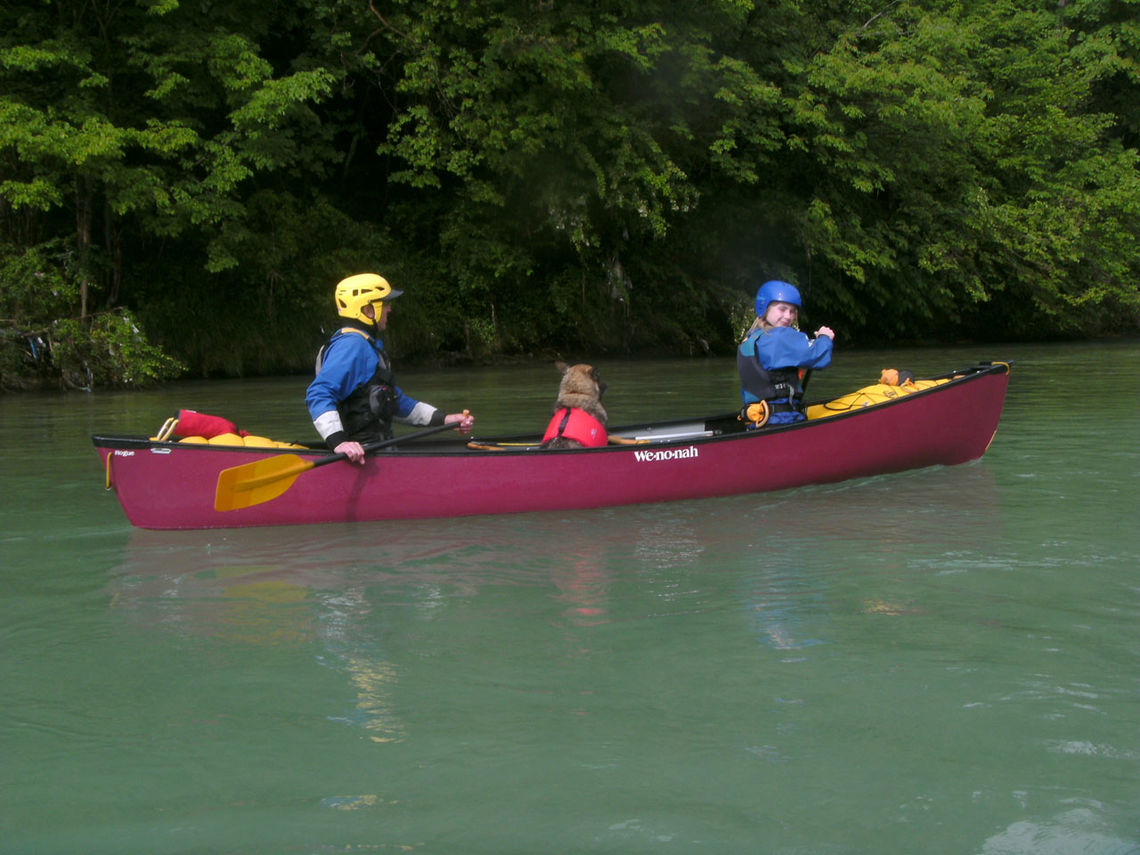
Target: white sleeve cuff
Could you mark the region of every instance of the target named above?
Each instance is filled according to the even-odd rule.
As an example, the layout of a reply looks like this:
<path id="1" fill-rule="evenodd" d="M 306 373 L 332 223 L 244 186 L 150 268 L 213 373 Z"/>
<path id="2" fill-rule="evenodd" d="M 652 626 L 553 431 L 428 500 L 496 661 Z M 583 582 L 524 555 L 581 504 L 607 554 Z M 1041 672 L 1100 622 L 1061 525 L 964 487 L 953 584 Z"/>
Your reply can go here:
<path id="1" fill-rule="evenodd" d="M 417 402 L 409 414 L 405 417 L 398 419 L 402 423 L 414 425 L 429 425 L 434 414 L 437 408 L 429 404 L 422 402 Z"/>
<path id="2" fill-rule="evenodd" d="M 321 414 L 313 422 L 318 432 L 322 439 L 326 439 L 332 434 L 343 431 L 343 427 L 339 414 L 335 409 Z"/>

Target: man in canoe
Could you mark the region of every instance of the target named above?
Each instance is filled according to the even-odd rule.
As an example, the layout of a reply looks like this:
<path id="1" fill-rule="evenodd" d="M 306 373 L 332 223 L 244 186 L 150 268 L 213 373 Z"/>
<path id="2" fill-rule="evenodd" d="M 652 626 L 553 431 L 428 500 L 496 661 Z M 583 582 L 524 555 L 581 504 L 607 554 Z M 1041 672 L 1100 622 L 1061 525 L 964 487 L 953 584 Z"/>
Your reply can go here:
<path id="1" fill-rule="evenodd" d="M 803 378 L 805 371 L 830 365 L 835 332 L 827 326 L 821 326 L 811 339 L 796 327 L 802 302 L 799 292 L 792 284 L 778 280 L 771 280 L 761 284 L 755 299 L 756 320 L 738 348 L 737 363 L 742 386 L 743 417 L 750 427 L 758 428 L 766 424 L 784 424 L 803 420 L 805 416 L 802 410 Z"/>
<path id="2" fill-rule="evenodd" d="M 343 279 L 335 288 L 335 303 L 343 325 L 319 351 L 316 360 L 316 376 L 307 389 L 306 403 L 318 433 L 335 453 L 343 454 L 354 463 L 363 463 L 365 454 L 362 444 L 392 438 L 391 422 L 430 426 L 454 424 L 461 433 L 471 432 L 474 420 L 467 412 L 447 414 L 431 405 L 408 396 L 396 385 L 389 359 L 377 334 L 386 330 L 392 301 L 404 292 L 392 288 L 385 278 L 373 273 L 362 273 Z"/>

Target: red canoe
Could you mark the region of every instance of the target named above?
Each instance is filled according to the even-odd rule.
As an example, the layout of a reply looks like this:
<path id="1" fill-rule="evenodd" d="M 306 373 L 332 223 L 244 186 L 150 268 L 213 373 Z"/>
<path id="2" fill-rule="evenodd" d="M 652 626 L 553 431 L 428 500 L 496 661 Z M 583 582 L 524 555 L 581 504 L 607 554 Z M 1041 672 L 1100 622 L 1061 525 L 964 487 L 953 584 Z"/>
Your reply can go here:
<path id="1" fill-rule="evenodd" d="M 881 403 L 858 402 L 851 409 L 792 425 L 745 431 L 735 414 L 610 429 L 614 444 L 602 448 L 550 451 L 537 449 L 537 436 L 471 442 L 401 442 L 372 456 L 360 467 L 330 457 L 325 449 L 271 449 L 183 443 L 128 436 L 92 437 L 104 465 L 108 487 L 114 490 L 131 524 L 145 529 L 196 529 L 435 517 L 591 508 L 770 491 L 932 466 L 960 464 L 983 456 L 997 429 L 1008 384 L 1008 363 L 985 363 L 935 378 L 940 383 Z M 259 486 L 241 473 L 260 473 L 275 485 Z M 245 502 L 222 494 L 236 489 Z"/>

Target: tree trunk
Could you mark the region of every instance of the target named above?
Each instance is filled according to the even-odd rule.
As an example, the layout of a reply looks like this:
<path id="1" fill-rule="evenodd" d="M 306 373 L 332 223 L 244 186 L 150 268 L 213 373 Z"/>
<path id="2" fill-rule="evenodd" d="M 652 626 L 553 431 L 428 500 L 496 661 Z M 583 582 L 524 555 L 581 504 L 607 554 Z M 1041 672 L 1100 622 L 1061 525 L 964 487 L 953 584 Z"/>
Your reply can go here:
<path id="1" fill-rule="evenodd" d="M 91 241 L 91 224 L 92 220 L 91 205 L 93 192 L 91 176 L 79 176 L 76 181 L 76 219 L 77 241 L 79 253 L 80 294 L 80 319 L 86 318 L 89 298 L 89 281 L 88 276 Z"/>

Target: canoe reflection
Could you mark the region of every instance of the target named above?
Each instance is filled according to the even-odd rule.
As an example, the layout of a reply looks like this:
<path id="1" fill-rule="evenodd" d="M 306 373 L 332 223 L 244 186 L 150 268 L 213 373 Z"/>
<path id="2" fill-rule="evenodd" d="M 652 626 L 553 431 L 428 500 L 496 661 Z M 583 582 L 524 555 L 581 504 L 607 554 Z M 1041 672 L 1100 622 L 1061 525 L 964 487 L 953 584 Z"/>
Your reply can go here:
<path id="1" fill-rule="evenodd" d="M 113 607 L 147 633 L 156 629 L 224 644 L 315 648 L 318 661 L 343 673 L 352 687 L 356 703 L 329 716 L 360 727 L 376 742 L 401 741 L 405 726 L 394 712 L 393 693 L 412 657 L 408 633 L 419 633 L 431 644 L 459 647 L 479 643 L 478 633 L 505 608 L 518 609 L 544 630 L 554 623 L 567 657 L 585 655 L 603 624 L 716 611 L 725 601 L 740 603 L 751 617 L 753 636 L 765 645 L 790 652 L 821 642 L 826 632 L 829 590 L 851 570 L 847 556 L 873 552 L 876 565 L 889 567 L 916 549 L 942 554 L 968 541 L 975 551 L 1000 534 L 1000 494 L 983 462 L 778 493 L 658 505 L 493 517 L 275 528 L 160 532 L 132 529 L 123 562 L 110 582 Z M 908 602 L 870 597 L 844 606 L 878 616 L 908 614 Z M 520 589 L 504 599 L 503 588 Z"/>
<path id="2" fill-rule="evenodd" d="M 553 594 L 574 616 L 604 618 L 607 585 L 632 573 L 643 579 L 679 568 L 720 570 L 727 557 L 747 553 L 769 556 L 794 555 L 802 548 L 828 545 L 860 550 L 872 544 L 882 555 L 909 544 L 979 546 L 1000 534 L 1000 492 L 983 462 L 767 494 L 631 507 L 472 518 L 201 531 L 131 531 L 125 557 L 112 583 L 115 606 L 167 611 L 162 623 L 181 632 L 219 634 L 252 644 L 310 640 L 316 631 L 302 606 L 317 594 L 339 615 L 323 631 L 333 630 L 378 599 L 394 598 L 423 610 L 439 609 L 448 598 L 476 596 L 487 585 L 553 585 Z"/>

